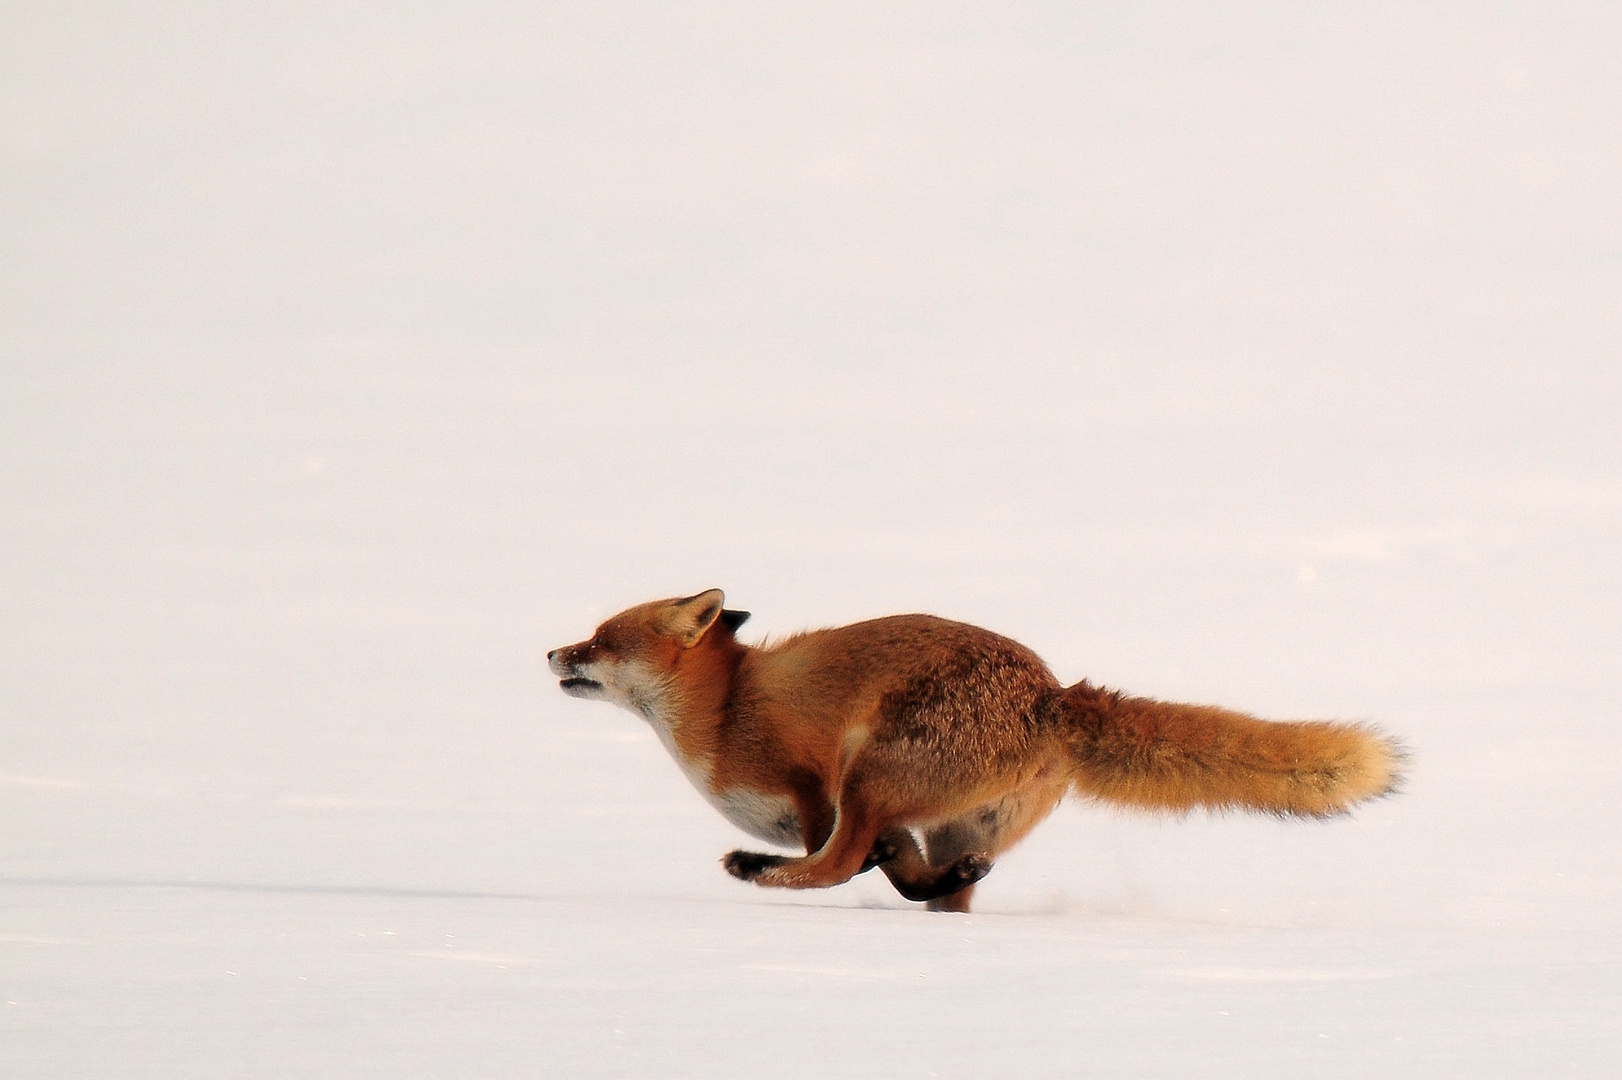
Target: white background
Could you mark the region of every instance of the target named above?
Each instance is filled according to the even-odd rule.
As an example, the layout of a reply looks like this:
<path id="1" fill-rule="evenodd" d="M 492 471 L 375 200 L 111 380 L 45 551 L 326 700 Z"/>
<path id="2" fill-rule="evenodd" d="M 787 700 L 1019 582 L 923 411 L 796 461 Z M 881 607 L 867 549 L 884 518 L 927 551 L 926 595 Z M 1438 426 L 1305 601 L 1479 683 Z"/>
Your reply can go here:
<path id="1" fill-rule="evenodd" d="M 4 4 L 0 23 L 0 1069 L 7 1077 L 1100 1076 L 1611 1076 L 1622 1057 L 1622 733 L 1622 17 L 1613 5 L 592 4 Z M 1414 752 L 1408 791 L 1332 824 L 1232 818 L 1157 822 L 1069 803 L 996 868 L 967 918 L 914 911 L 873 875 L 822 894 L 771 893 L 727 879 L 715 860 L 743 839 L 693 793 L 640 720 L 558 694 L 540 659 L 628 603 L 718 586 L 754 616 L 745 638 L 917 609 L 980 623 L 1033 646 L 1061 677 L 1282 716 L 1376 720 Z"/>

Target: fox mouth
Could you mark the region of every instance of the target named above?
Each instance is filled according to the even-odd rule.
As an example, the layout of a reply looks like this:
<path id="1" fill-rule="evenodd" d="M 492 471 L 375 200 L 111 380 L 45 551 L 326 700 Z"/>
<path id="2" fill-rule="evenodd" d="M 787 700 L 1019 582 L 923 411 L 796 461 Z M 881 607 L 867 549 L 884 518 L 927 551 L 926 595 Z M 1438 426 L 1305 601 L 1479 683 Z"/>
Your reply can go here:
<path id="1" fill-rule="evenodd" d="M 571 677 L 560 680 L 560 687 L 566 693 L 577 696 L 585 694 L 592 694 L 603 689 L 602 684 L 592 679 L 581 677 Z"/>

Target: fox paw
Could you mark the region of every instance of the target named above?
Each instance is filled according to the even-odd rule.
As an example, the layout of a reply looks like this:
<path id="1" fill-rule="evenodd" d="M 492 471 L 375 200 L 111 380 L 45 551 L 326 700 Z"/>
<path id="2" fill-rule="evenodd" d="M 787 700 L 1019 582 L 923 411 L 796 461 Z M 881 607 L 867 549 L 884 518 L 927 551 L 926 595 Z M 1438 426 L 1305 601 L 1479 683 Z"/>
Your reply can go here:
<path id="1" fill-rule="evenodd" d="M 898 845 L 879 839 L 874 844 L 857 873 L 864 873 L 872 869 L 897 858 L 899 854 Z"/>
<path id="2" fill-rule="evenodd" d="M 983 879 L 990 871 L 993 865 L 990 859 L 983 854 L 971 852 L 963 856 L 943 872 L 937 883 L 937 896 L 944 896 L 958 891 Z"/>
<path id="3" fill-rule="evenodd" d="M 781 864 L 787 860 L 785 856 L 758 853 L 739 850 L 735 850 L 723 857 L 722 862 L 724 867 L 729 874 L 743 881 L 754 881 L 766 870 Z"/>
<path id="4" fill-rule="evenodd" d="M 914 901 L 932 901 L 957 893 L 981 880 L 990 872 L 993 864 L 987 856 L 979 853 L 970 853 L 963 856 L 951 865 L 940 870 L 932 877 L 916 880 L 909 880 L 904 876 L 886 871 L 896 889 L 904 898 Z"/>

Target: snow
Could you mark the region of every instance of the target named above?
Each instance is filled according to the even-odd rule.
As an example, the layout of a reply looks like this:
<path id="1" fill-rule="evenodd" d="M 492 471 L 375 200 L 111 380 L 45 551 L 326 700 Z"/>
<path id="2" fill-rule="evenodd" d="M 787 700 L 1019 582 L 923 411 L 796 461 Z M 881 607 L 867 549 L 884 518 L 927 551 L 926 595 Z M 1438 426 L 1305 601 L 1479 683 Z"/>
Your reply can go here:
<path id="1" fill-rule="evenodd" d="M 1622 1057 L 1622 550 L 1621 406 L 1622 18 L 1610 7 L 1069 7 L 659 10 L 614 4 L 365 8 L 279 4 L 16 9 L 1 17 L 0 358 L 0 1072 L 7 1077 L 436 1076 L 1608 1076 Z M 707 806 L 636 717 L 559 694 L 541 659 L 625 604 L 717 586 L 753 615 L 745 638 L 917 609 L 980 623 L 1034 647 L 1062 677 L 1280 716 L 1373 720 L 1414 753 L 1406 792 L 1328 824 L 1230 818 L 1161 821 L 1070 803 L 995 867 L 968 917 L 915 911 L 874 874 L 822 893 L 772 893 L 727 878 L 718 857 L 750 842 Z"/>

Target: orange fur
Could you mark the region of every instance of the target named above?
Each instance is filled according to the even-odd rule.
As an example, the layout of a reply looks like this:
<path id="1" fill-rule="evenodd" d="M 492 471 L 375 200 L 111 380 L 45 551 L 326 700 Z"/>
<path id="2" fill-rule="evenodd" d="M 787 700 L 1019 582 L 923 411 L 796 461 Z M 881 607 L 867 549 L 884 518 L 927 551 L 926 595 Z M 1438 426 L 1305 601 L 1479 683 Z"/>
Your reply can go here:
<path id="1" fill-rule="evenodd" d="M 1066 792 L 1146 810 L 1241 809 L 1284 815 L 1327 816 L 1395 789 L 1402 757 L 1400 747 L 1368 726 L 1322 722 L 1268 722 L 1218 707 L 1164 703 L 1079 684 L 1063 689 L 1033 652 L 981 628 L 922 615 L 896 616 L 797 635 L 760 648 L 740 644 L 733 632 L 748 614 L 725 610 L 719 589 L 693 596 L 639 605 L 606 621 L 591 639 L 549 653 L 549 664 L 572 695 L 613 701 L 647 718 L 699 791 L 732 821 L 756 836 L 806 850 L 800 858 L 733 851 L 724 861 L 729 873 L 761 884 L 797 888 L 833 886 L 872 866 L 880 866 L 902 894 L 942 910 L 966 910 L 975 880 L 1049 813 Z"/>
<path id="2" fill-rule="evenodd" d="M 1061 692 L 1058 699 L 1074 725 L 1075 783 L 1076 791 L 1107 801 L 1151 810 L 1240 809 L 1284 815 L 1327 816 L 1344 812 L 1357 803 L 1393 791 L 1403 753 L 1396 744 L 1366 725 L 1314 721 L 1270 722 L 1219 707 L 1168 703 L 1100 690 L 1084 682 Z"/>

